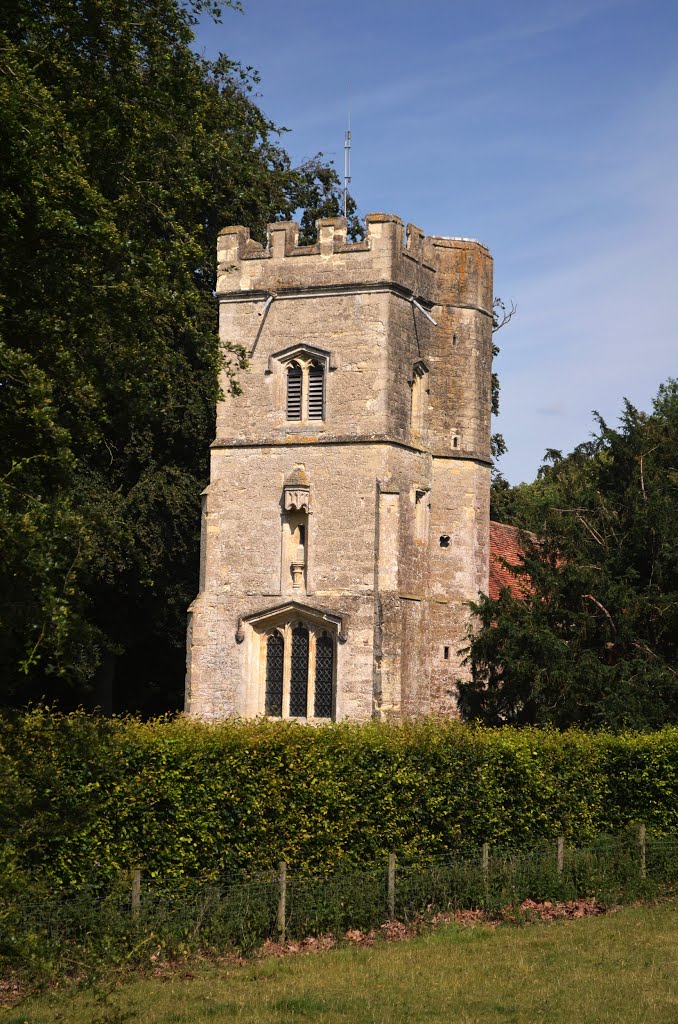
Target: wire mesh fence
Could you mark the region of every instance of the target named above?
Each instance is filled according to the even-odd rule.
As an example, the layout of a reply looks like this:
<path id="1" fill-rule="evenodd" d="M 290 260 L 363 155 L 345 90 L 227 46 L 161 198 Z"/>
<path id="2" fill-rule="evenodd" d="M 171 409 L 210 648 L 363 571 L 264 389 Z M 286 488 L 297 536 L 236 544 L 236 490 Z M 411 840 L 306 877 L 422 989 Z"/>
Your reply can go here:
<path id="1" fill-rule="evenodd" d="M 114 884 L 82 886 L 57 894 L 32 891 L 0 895 L 0 955 L 16 961 L 39 957 L 65 960 L 91 957 L 112 962 L 152 956 L 170 956 L 193 951 L 253 950 L 267 939 L 290 938 L 376 928 L 391 916 L 408 923 L 436 913 L 479 908 L 490 913 L 517 906 L 526 899 L 559 901 L 593 897 L 603 904 L 653 896 L 678 883 L 678 837 L 648 838 L 642 831 L 578 847 L 559 840 L 523 850 L 487 846 L 423 863 L 399 862 L 393 853 L 382 862 L 324 876 L 299 877 L 283 863 L 268 875 L 223 878 L 149 878 L 139 870 L 123 872 Z"/>

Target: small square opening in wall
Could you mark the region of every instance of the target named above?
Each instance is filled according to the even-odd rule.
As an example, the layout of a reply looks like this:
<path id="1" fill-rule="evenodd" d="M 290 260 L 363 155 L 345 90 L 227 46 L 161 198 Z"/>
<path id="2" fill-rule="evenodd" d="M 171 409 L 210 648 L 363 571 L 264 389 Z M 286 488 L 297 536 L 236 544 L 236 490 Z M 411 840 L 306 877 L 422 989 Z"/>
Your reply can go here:
<path id="1" fill-rule="evenodd" d="M 441 535 L 439 539 L 439 543 L 441 548 L 448 548 L 450 543 L 450 539 L 449 535 Z"/>
<path id="2" fill-rule="evenodd" d="M 449 660 L 449 646 L 444 646 L 443 651 L 443 656 L 444 660 Z"/>

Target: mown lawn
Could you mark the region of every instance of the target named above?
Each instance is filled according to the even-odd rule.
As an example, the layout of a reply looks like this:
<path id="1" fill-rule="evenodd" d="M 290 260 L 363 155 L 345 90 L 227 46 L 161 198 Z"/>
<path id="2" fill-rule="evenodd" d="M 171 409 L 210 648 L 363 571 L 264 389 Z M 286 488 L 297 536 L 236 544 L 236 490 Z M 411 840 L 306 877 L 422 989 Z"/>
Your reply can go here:
<path id="1" fill-rule="evenodd" d="M 166 979 L 138 979 L 122 984 L 102 999 L 89 992 L 72 990 L 31 999 L 12 1009 L 0 1011 L 0 1024 L 166 1024 L 214 1024 L 221 1021 L 242 1024 L 286 1024 L 311 1020 L 320 1024 L 426 1024 L 433 1022 L 500 1024 L 570 1024 L 675 1024 L 678 1020 L 678 902 L 667 902 L 656 906 L 630 908 L 600 917 L 542 925 L 460 928 L 453 925 L 411 941 L 378 944 L 370 948 L 344 947 L 322 953 L 256 961 L 244 966 L 196 966 Z"/>

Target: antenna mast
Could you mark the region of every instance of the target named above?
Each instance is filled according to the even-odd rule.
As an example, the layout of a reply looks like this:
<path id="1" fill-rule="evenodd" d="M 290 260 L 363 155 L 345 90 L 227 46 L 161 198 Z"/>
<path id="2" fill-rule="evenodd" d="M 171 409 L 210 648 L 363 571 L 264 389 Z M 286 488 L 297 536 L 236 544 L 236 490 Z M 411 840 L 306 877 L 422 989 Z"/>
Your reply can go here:
<path id="1" fill-rule="evenodd" d="M 351 180 L 350 157 L 351 144 L 350 115 L 349 118 L 349 126 L 345 133 L 344 148 L 344 178 L 343 201 L 343 212 L 344 218 L 347 218 L 347 211 L 348 191 Z"/>

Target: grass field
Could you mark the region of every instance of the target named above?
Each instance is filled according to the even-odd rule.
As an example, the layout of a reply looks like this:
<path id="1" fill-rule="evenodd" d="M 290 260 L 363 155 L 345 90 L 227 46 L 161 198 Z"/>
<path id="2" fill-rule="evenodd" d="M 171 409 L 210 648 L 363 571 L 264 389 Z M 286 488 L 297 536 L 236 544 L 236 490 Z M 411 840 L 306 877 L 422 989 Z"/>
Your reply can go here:
<path id="1" fill-rule="evenodd" d="M 203 965 L 178 972 L 168 979 L 133 979 L 104 994 L 73 990 L 30 999 L 12 1009 L 0 1010 L 0 1024 L 188 1024 L 235 1022 L 242 1024 L 276 1024 L 311 1021 L 321 1024 L 477 1024 L 536 1024 L 675 1024 L 678 1020 L 678 903 L 669 901 L 652 907 L 636 907 L 599 917 L 521 927 L 449 926 L 419 938 L 399 943 L 378 943 L 371 948 L 345 947 L 321 953 L 255 961 L 244 966 Z"/>

